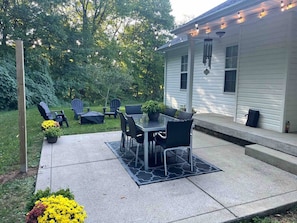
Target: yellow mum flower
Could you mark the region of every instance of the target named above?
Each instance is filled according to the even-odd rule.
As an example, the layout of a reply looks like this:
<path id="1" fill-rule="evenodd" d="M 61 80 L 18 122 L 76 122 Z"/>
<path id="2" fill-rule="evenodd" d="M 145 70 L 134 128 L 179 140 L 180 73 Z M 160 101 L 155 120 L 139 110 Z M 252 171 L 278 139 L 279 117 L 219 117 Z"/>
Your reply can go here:
<path id="1" fill-rule="evenodd" d="M 64 223 L 68 222 L 73 223 L 83 223 L 87 215 L 85 211 L 83 206 L 79 205 L 75 200 L 71 200 L 61 195 L 56 196 L 52 195 L 53 196 L 41 198 L 41 203 L 47 207 L 43 214 L 43 215 L 38 217 L 38 223 Z"/>

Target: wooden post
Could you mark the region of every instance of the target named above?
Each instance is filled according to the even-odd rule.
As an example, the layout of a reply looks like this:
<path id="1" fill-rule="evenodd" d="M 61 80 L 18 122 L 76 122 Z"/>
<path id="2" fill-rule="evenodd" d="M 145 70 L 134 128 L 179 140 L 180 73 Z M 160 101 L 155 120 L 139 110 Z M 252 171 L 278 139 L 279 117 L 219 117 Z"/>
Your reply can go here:
<path id="1" fill-rule="evenodd" d="M 16 70 L 17 74 L 18 92 L 18 107 L 19 115 L 18 119 L 19 123 L 19 130 L 20 152 L 20 171 L 24 173 L 27 172 L 27 138 L 26 117 L 26 107 L 25 88 L 24 67 L 24 62 L 23 45 L 23 41 L 17 39 L 16 44 Z"/>

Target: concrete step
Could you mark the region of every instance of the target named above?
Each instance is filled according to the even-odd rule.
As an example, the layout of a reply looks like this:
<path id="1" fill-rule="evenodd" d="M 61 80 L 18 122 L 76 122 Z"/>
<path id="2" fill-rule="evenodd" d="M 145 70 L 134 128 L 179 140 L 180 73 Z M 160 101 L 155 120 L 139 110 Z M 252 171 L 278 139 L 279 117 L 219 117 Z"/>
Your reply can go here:
<path id="1" fill-rule="evenodd" d="M 256 144 L 252 144 L 250 145 L 246 145 L 245 148 L 245 154 L 252 157 L 272 165 L 286 171 L 294 174 L 297 175 L 297 157 L 266 147 L 261 145 Z"/>

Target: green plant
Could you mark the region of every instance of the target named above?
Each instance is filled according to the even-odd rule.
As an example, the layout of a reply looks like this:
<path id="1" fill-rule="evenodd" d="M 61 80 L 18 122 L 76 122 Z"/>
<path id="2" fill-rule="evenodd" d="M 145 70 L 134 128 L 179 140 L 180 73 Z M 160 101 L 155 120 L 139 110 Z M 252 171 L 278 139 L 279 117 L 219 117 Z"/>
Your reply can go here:
<path id="1" fill-rule="evenodd" d="M 142 105 L 142 111 L 145 113 L 150 113 L 161 112 L 163 111 L 165 106 L 164 107 L 163 103 L 157 101 L 151 100 L 147 101 Z"/>
<path id="2" fill-rule="evenodd" d="M 61 189 L 55 192 L 51 192 L 49 188 L 44 189 L 46 190 L 39 190 L 34 194 L 32 195 L 27 204 L 27 208 L 26 206 L 27 211 L 29 211 L 34 208 L 35 203 L 43 197 L 48 197 L 52 195 L 57 195 L 55 196 L 61 195 L 70 199 L 74 199 L 74 195 L 70 190 L 69 188 L 65 189 Z"/>
<path id="3" fill-rule="evenodd" d="M 63 133 L 63 132 L 61 128 L 59 127 L 50 127 L 44 130 L 44 136 L 48 138 L 53 137 L 59 137 L 64 134 Z"/>

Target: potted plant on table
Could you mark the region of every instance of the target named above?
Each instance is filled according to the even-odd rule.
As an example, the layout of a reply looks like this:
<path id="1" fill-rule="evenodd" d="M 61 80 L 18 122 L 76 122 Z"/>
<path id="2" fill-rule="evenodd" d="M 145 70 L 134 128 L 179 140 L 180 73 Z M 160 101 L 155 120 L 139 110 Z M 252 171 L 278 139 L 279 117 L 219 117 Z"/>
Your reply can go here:
<path id="1" fill-rule="evenodd" d="M 159 113 L 163 111 L 164 109 L 164 104 L 157 101 L 151 100 L 148 101 L 146 101 L 142 106 L 142 111 L 145 113 L 147 113 L 150 121 L 157 121 L 159 117 Z"/>
<path id="2" fill-rule="evenodd" d="M 57 142 L 58 136 L 59 138 L 62 134 L 63 135 L 62 129 L 60 127 L 59 123 L 53 120 L 45 120 L 47 121 L 43 121 L 42 126 L 41 124 L 43 131 L 44 135 L 49 143 L 53 143 Z"/>

